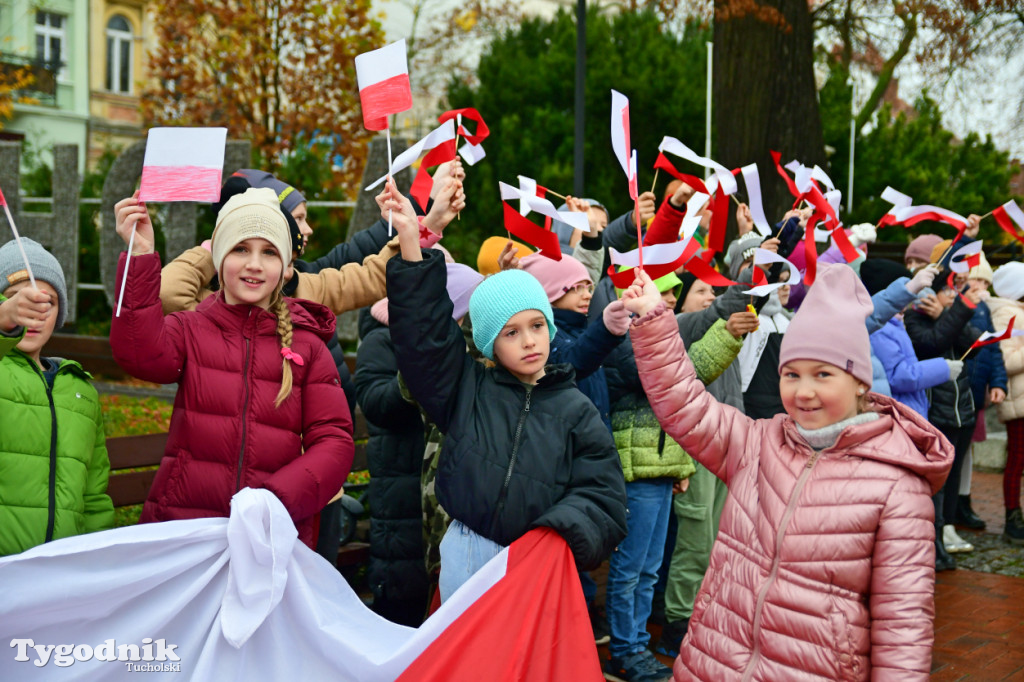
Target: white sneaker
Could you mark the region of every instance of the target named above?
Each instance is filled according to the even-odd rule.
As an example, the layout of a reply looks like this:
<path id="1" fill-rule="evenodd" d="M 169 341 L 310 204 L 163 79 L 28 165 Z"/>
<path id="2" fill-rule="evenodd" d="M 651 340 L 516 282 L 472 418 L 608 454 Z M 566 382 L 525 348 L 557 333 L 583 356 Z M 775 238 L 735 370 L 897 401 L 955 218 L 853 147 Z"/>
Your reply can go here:
<path id="1" fill-rule="evenodd" d="M 964 553 L 974 551 L 974 546 L 960 537 L 955 531 L 954 525 L 945 525 L 943 528 L 943 542 L 948 553 Z"/>

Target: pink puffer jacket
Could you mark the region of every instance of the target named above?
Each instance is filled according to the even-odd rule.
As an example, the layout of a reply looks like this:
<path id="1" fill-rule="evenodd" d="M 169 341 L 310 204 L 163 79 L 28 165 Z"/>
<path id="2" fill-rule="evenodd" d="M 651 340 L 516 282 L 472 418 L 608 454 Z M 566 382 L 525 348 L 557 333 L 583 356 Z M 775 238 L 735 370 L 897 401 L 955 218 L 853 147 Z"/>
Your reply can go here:
<path id="1" fill-rule="evenodd" d="M 816 453 L 803 439 L 789 415 L 754 421 L 734 408 L 719 403 L 705 391 L 685 353 L 674 317 L 659 310 L 635 323 L 630 333 L 641 379 L 661 426 L 688 452 L 730 487 L 707 573 L 695 603 L 689 630 L 674 666 L 675 680 L 729 681 L 926 680 L 929 676 L 933 638 L 934 536 L 932 493 L 941 487 L 953 460 L 953 446 L 934 428 L 907 407 L 872 393 L 880 419 L 846 428 L 833 446 Z"/>

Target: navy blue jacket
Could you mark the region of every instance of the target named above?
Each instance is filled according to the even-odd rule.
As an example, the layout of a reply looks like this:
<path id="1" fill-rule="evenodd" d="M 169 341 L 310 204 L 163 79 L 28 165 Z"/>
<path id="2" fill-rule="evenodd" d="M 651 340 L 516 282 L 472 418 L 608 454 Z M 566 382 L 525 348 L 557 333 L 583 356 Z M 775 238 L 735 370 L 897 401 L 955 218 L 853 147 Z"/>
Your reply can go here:
<path id="1" fill-rule="evenodd" d="M 966 361 L 965 372 L 969 377 L 975 406 L 979 409 L 985 406 L 988 388 L 1000 388 L 1006 393 L 1008 389 L 1008 378 L 999 344 L 990 344 L 971 353 Z M 991 312 L 985 302 L 979 302 L 971 320 L 971 325 L 982 332 L 995 332 L 991 316 Z"/>
<path id="2" fill-rule="evenodd" d="M 606 426 L 611 432 L 610 403 L 605 371 L 601 365 L 610 352 L 617 348 L 626 337 L 615 335 L 608 331 L 600 317 L 594 319 L 591 324 L 587 324 L 587 314 L 555 308 L 553 312 L 558 333 L 552 343 L 549 358 L 551 364 L 566 363 L 572 365 L 576 373 L 577 386 L 597 407 Z"/>

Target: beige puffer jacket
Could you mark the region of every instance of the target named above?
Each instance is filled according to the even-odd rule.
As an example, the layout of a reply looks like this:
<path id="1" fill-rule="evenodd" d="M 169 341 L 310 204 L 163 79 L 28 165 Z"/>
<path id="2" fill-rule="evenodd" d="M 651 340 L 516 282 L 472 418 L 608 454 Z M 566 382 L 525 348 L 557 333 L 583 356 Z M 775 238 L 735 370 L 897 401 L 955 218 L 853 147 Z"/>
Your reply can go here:
<path id="1" fill-rule="evenodd" d="M 385 272 L 387 261 L 399 253 L 397 236 L 386 244 L 379 253 L 368 256 L 360 263 L 349 263 L 338 269 L 326 268 L 316 273 L 296 272 L 297 287 L 290 297 L 321 303 L 336 314 L 369 306 L 386 296 L 386 279 Z M 160 294 L 164 314 L 195 309 L 197 305 L 215 292 L 208 287 L 216 273 L 210 251 L 200 245 L 184 252 L 162 268 Z"/>
<path id="2" fill-rule="evenodd" d="M 786 414 L 758 421 L 714 400 L 697 380 L 671 315 L 657 312 L 636 322 L 630 331 L 640 375 L 662 427 L 696 459 L 729 485 L 729 493 L 708 570 L 694 606 L 688 633 L 674 667 L 675 680 L 787 682 L 884 679 L 927 680 L 930 672 L 934 609 L 934 530 L 932 493 L 941 487 L 953 460 L 953 447 L 938 431 L 910 409 L 889 398 L 871 393 L 879 419 L 844 428 L 834 445 L 815 453 Z"/>
<path id="3" fill-rule="evenodd" d="M 1024 417 L 1024 337 L 1013 337 L 1000 343 L 1008 380 L 1008 393 L 1004 401 L 998 405 L 998 413 L 1001 423 Z M 994 329 L 999 333 L 1006 329 L 1011 318 L 1017 318 L 1014 324 L 1015 329 L 1024 328 L 1024 303 L 1003 298 L 993 297 L 988 299 L 987 304 L 991 312 Z"/>

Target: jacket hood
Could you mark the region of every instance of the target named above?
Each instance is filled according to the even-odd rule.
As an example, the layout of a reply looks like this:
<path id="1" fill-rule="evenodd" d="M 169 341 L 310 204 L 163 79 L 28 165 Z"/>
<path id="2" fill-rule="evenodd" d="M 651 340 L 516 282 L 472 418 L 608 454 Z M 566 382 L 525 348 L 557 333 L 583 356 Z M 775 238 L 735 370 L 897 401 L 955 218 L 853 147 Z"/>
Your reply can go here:
<path id="1" fill-rule="evenodd" d="M 927 480 L 934 495 L 943 486 L 953 462 L 954 450 L 950 442 L 930 423 L 912 409 L 893 399 L 876 393 L 871 393 L 872 409 L 882 416 L 878 419 L 867 423 L 850 426 L 842 431 L 835 444 L 825 450 L 841 454 L 845 451 L 855 452 L 857 456 L 908 469 Z M 785 434 L 792 445 L 805 442 L 792 419 L 786 416 Z"/>
<path id="2" fill-rule="evenodd" d="M 286 298 L 292 318 L 293 327 L 303 328 L 315 334 L 327 342 L 335 333 L 337 321 L 337 317 L 330 309 L 323 305 L 309 300 L 290 298 Z"/>
<path id="3" fill-rule="evenodd" d="M 1024 305 L 1020 302 L 993 296 L 986 300 L 985 302 L 988 307 L 991 314 L 994 315 L 997 310 L 1006 306 L 1012 306 L 1024 313 Z M 1019 326 L 1015 322 L 1015 327 Z M 1022 320 L 1022 324 L 1024 324 L 1024 320 Z"/>

